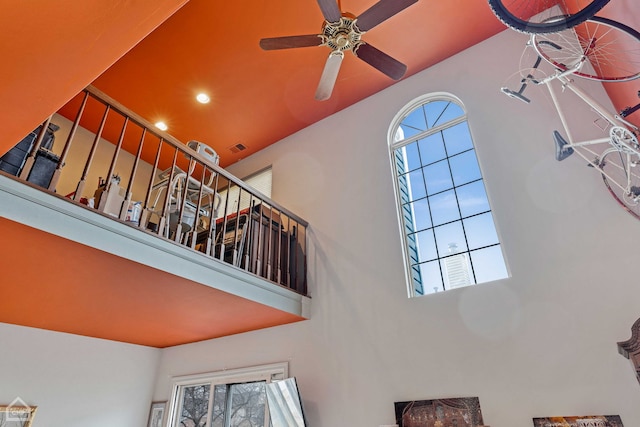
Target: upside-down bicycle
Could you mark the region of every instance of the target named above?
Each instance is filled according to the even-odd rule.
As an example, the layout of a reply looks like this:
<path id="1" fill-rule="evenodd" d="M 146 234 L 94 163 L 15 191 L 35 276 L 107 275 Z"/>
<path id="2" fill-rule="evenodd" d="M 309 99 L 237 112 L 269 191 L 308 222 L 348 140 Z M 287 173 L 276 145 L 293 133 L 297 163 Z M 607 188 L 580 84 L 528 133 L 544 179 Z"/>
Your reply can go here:
<path id="1" fill-rule="evenodd" d="M 640 33 L 625 25 L 605 18 L 594 17 L 570 29 L 553 34 L 532 34 L 526 48 L 533 48 L 538 55 L 535 63 L 520 80 L 520 88 L 516 91 L 505 87 L 501 88 L 502 92 L 512 97 L 528 103 L 529 99 L 523 93 L 530 84 L 546 86 L 563 126 L 564 134 L 557 131 L 553 133 L 556 149 L 556 159 L 561 161 L 576 153 L 601 173 L 605 184 L 614 198 L 635 217 L 640 219 L 640 145 L 638 141 L 639 128 L 628 120 L 628 116 L 640 109 L 640 104 L 626 108 L 620 112 L 610 111 L 572 81 L 574 76 L 604 82 L 629 81 L 640 77 Z M 588 105 L 605 122 L 601 129 L 607 134 L 601 138 L 586 140 L 575 140 L 572 136 L 568 123 L 553 82 L 560 85 L 563 91 L 568 90 Z M 543 59 L 554 67 L 549 76 L 539 77 L 534 75 Z"/>

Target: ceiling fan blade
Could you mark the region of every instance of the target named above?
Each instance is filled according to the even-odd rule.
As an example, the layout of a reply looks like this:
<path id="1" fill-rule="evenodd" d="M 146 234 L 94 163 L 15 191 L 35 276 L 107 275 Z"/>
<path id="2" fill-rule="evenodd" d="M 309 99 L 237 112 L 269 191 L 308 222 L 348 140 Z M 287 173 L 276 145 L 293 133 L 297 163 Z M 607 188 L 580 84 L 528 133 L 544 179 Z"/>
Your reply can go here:
<path id="1" fill-rule="evenodd" d="M 318 86 L 316 91 L 315 98 L 316 100 L 321 101 L 329 99 L 332 93 L 341 65 L 344 55 L 342 51 L 333 51 L 328 57 Z"/>
<path id="2" fill-rule="evenodd" d="M 381 0 L 357 17 L 356 25 L 360 31 L 364 32 L 369 30 L 418 1 L 419 0 Z"/>
<path id="3" fill-rule="evenodd" d="M 336 0 L 317 0 L 319 6 L 326 21 L 332 23 L 340 21 L 342 15 Z"/>
<path id="4" fill-rule="evenodd" d="M 369 64 L 394 80 L 398 80 L 403 77 L 407 69 L 406 65 L 405 65 L 374 47 L 363 42 L 354 53 L 360 59 Z"/>
<path id="5" fill-rule="evenodd" d="M 322 38 L 316 34 L 310 35 L 289 36 L 270 38 L 264 38 L 260 40 L 260 47 L 264 50 L 273 50 L 304 47 L 317 46 L 322 45 Z"/>

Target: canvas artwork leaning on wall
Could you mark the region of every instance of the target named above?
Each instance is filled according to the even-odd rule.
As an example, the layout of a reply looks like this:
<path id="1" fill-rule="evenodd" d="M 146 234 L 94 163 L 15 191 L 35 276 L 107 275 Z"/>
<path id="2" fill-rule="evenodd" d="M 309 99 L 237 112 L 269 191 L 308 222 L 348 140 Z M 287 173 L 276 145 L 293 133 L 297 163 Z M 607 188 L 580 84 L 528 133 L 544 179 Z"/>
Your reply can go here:
<path id="1" fill-rule="evenodd" d="M 460 398 L 453 398 L 399 402 L 395 402 L 396 423 L 401 427 L 447 427 L 451 426 L 460 427 L 490 427 L 484 426 L 478 397 L 462 397 Z"/>
<path id="2" fill-rule="evenodd" d="M 620 416 L 614 415 L 615 416 L 608 415 L 606 416 L 574 416 L 556 417 L 534 418 L 533 421 L 534 427 L 623 427 L 622 421 Z"/>

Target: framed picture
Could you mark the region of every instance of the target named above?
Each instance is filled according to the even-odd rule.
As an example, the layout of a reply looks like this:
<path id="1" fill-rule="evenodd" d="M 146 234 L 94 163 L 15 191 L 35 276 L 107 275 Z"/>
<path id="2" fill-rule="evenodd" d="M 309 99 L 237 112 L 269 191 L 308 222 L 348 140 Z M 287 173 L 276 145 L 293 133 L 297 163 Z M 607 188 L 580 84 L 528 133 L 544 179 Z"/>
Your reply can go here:
<path id="1" fill-rule="evenodd" d="M 152 402 L 150 410 L 149 418 L 148 423 L 148 427 L 164 427 L 164 418 L 166 405 L 167 401 L 163 401 L 159 402 Z"/>
<path id="2" fill-rule="evenodd" d="M 605 416 L 573 416 L 555 417 L 535 418 L 533 419 L 534 427 L 623 427 L 623 426 L 620 416 L 614 415 L 609 415 Z"/>
<path id="3" fill-rule="evenodd" d="M 483 427 L 483 421 L 478 397 L 463 397 L 457 398 L 395 402 L 396 423 L 401 427 L 447 427 L 451 426 L 462 427 Z"/>
<path id="4" fill-rule="evenodd" d="M 31 406 L 1 405 L 0 406 L 0 426 L 7 427 L 30 427 L 35 416 L 37 407 Z"/>

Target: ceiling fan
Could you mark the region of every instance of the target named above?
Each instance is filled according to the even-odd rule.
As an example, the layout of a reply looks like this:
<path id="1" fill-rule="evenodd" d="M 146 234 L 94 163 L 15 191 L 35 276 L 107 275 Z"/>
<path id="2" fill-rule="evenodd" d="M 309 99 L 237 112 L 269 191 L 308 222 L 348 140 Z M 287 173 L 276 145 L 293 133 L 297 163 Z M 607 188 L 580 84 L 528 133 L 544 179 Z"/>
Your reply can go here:
<path id="1" fill-rule="evenodd" d="M 260 47 L 265 50 L 274 50 L 325 45 L 332 49 L 327 60 L 314 99 L 321 101 L 327 99 L 331 96 L 344 55 L 344 51 L 350 50 L 354 55 L 369 64 L 394 80 L 399 80 L 404 76 L 407 66 L 360 39 L 362 35 L 384 21 L 417 2 L 419 0 L 380 0 L 357 17 L 351 14 L 342 12 L 336 0 L 317 0 L 319 6 L 325 19 L 321 34 L 317 34 L 264 38 L 260 40 Z"/>

